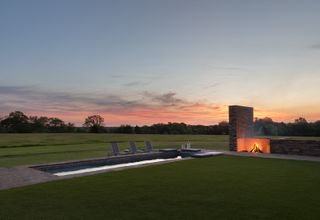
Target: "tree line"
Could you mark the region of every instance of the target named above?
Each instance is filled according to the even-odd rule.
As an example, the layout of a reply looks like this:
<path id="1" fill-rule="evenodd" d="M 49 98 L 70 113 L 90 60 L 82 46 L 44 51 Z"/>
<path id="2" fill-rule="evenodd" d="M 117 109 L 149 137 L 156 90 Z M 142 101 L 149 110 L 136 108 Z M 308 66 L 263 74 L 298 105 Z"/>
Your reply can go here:
<path id="1" fill-rule="evenodd" d="M 134 134 L 132 133 L 139 134 L 202 134 L 227 135 L 228 133 L 228 122 L 223 121 L 216 125 L 211 125 L 207 126 L 203 125 L 188 125 L 184 123 L 172 123 L 170 122 L 166 124 L 162 123 L 154 124 L 150 126 L 144 125 L 145 126 L 140 126 L 122 125 L 119 127 L 113 128 L 109 128 L 111 133 L 129 133 Z"/>
<path id="2" fill-rule="evenodd" d="M 0 132 L 11 133 L 20 133 L 43 132 L 51 132 L 55 133 L 68 132 L 74 132 L 75 128 L 74 124 L 70 123 L 66 123 L 62 120 L 58 118 L 54 117 L 50 118 L 45 116 L 26 116 L 23 112 L 19 111 L 15 111 L 4 117 L 0 119 Z"/>
<path id="3" fill-rule="evenodd" d="M 254 127 L 255 135 L 260 136 L 316 136 L 320 137 L 320 120 L 313 122 L 309 122 L 304 118 L 300 117 L 300 118 L 294 120 L 294 122 L 285 123 L 283 122 L 275 122 L 270 118 L 266 118 L 260 119 L 256 118 L 254 122 Z"/>
<path id="4" fill-rule="evenodd" d="M 164 124 L 160 123 L 149 126 L 140 126 L 122 125 L 118 127 L 104 127 L 104 118 L 99 115 L 93 115 L 89 116 L 85 119 L 82 127 L 76 127 L 74 124 L 65 122 L 61 119 L 55 117 L 37 116 L 28 116 L 20 111 L 15 111 L 0 119 L 0 133 L 51 133 L 78 132 L 106 133 L 149 134 L 228 134 L 228 122 L 222 122 L 216 125 L 209 126 L 199 125 L 188 125 L 184 123 L 170 123 Z"/>
<path id="5" fill-rule="evenodd" d="M 104 126 L 104 118 L 99 115 L 92 115 L 87 117 L 81 127 L 76 127 L 74 124 L 65 122 L 61 119 L 55 117 L 37 116 L 28 116 L 20 111 L 14 111 L 0 119 L 0 133 L 41 133 L 50 132 L 54 133 L 77 132 L 108 133 L 144 134 L 195 134 L 218 135 L 228 135 L 229 131 L 228 132 L 229 127 L 228 122 L 223 121 L 215 125 L 190 125 L 183 123 L 174 123 L 170 122 L 165 124 L 163 123 L 154 124 L 149 126 L 145 125 L 141 126 L 122 125 L 118 127 L 108 127 Z M 270 118 L 265 118 L 261 119 L 257 118 L 254 121 L 254 131 L 256 136 L 320 136 L 320 121 L 310 122 L 303 118 L 299 118 L 294 121 L 289 123 L 280 122 L 275 122 Z"/>

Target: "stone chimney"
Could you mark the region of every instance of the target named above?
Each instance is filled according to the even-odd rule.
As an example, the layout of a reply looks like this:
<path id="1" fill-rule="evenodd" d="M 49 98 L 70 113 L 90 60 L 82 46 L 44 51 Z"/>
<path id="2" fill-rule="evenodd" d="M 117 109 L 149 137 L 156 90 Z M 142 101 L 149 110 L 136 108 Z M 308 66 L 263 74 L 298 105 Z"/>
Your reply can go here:
<path id="1" fill-rule="evenodd" d="M 229 106 L 229 150 L 232 151 L 237 151 L 237 138 L 241 138 L 252 137 L 253 135 L 253 108 L 249 107 L 233 105 L 234 106 Z"/>

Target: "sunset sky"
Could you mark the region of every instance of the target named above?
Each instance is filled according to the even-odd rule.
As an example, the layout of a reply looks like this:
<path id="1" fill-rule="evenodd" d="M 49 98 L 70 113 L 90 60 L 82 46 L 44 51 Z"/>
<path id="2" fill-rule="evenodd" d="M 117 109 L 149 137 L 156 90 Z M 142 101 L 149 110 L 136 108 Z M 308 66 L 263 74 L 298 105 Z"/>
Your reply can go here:
<path id="1" fill-rule="evenodd" d="M 209 1 L 201 0 L 115 0 L 111 1 L 79 0 L 47 0 L 29 1 L 0 0 L 0 118 L 12 111 L 19 110 L 29 115 L 42 115 L 58 117 L 81 126 L 85 117 L 92 114 L 99 114 L 103 116 L 107 126 L 126 124 L 138 125 L 162 122 L 183 122 L 193 124 L 212 124 L 228 119 L 227 107 L 234 104 L 253 106 L 257 117 L 270 117 L 277 121 L 291 121 L 300 116 L 312 121 L 320 119 L 320 1 L 303 0 L 233 0 Z"/>

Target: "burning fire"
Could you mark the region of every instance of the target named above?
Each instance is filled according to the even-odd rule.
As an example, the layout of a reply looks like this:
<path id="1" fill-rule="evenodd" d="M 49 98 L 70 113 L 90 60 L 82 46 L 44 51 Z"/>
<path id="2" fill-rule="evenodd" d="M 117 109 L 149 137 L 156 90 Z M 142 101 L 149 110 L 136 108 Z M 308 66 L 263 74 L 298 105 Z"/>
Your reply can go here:
<path id="1" fill-rule="evenodd" d="M 270 153 L 270 140 L 266 138 L 238 138 L 237 143 L 237 151 L 240 152 L 244 152 L 261 153 Z"/>
<path id="2" fill-rule="evenodd" d="M 257 143 L 255 143 L 253 147 L 250 151 L 250 152 L 257 153 L 263 153 L 261 149 L 259 147 Z"/>

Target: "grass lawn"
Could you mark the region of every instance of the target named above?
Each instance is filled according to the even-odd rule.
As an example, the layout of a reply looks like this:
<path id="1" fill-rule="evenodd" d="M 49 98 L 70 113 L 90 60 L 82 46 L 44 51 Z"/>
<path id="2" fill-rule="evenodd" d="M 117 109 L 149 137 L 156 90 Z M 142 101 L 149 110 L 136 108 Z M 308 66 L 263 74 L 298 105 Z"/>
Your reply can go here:
<path id="1" fill-rule="evenodd" d="M 211 158 L 190 160 L 161 165 L 138 168 L 115 172 L 46 183 L 9 190 L 0 191 L 0 219 L 155 219 L 300 219 L 320 219 L 320 163 L 270 159 L 221 156 Z"/>
<path id="2" fill-rule="evenodd" d="M 128 141 L 136 141 L 139 147 L 143 147 L 145 140 L 151 140 L 155 148 L 159 148 L 178 147 L 187 141 L 191 142 L 193 147 L 198 147 L 212 149 L 227 149 L 228 143 L 228 136 L 210 135 L 138 135 L 134 134 L 130 135 L 126 134 L 73 134 L 65 133 L 63 134 L 0 134 L 0 167 L 8 167 L 20 165 L 27 165 L 51 162 L 81 159 L 93 157 L 100 157 L 107 156 L 110 152 L 111 147 L 110 142 L 117 141 L 122 149 L 128 148 Z"/>

